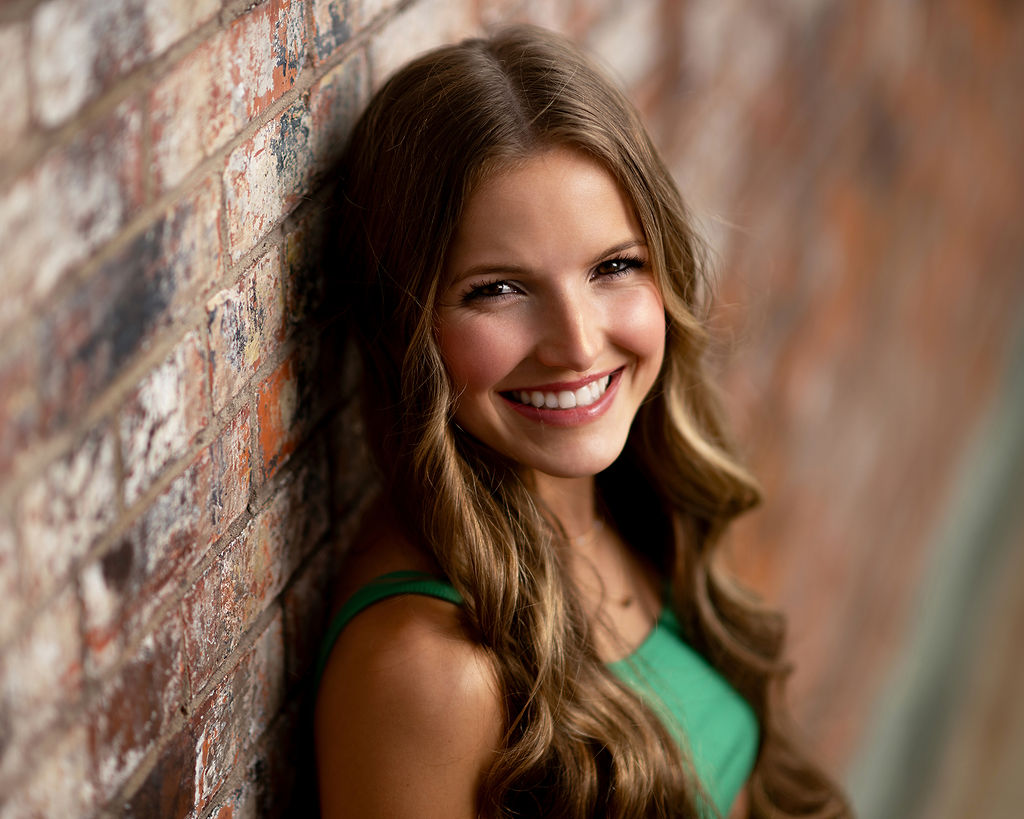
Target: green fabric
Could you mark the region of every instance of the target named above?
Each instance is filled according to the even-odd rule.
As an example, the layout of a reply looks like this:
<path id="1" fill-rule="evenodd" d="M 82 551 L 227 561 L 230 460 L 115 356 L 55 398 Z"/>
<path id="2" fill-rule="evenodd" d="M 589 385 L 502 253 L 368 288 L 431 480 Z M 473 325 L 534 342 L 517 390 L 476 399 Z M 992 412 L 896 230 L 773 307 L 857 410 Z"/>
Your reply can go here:
<path id="1" fill-rule="evenodd" d="M 666 606 L 653 630 L 629 657 L 609 664 L 608 668 L 639 695 L 662 719 L 693 764 L 702 786 L 721 814 L 725 815 L 752 770 L 757 751 L 759 732 L 756 716 L 749 705 L 702 656 L 683 641 L 678 620 Z M 459 605 L 463 599 L 447 581 L 424 573 L 407 571 L 382 575 L 353 594 L 332 620 L 324 639 L 315 679 L 318 685 L 331 650 L 342 630 L 354 616 L 375 602 L 401 594 L 417 594 L 438 598 Z"/>

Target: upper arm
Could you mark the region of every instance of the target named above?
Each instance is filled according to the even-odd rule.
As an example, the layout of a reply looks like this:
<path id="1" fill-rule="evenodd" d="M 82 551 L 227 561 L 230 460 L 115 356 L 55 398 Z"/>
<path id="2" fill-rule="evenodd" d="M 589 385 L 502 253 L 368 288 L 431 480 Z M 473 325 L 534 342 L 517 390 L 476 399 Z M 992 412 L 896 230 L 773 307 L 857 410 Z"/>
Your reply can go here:
<path id="1" fill-rule="evenodd" d="M 380 602 L 353 620 L 340 637 L 324 674 L 318 698 L 315 725 L 322 817 L 400 817 L 468 819 L 476 816 L 479 784 L 501 742 L 504 722 L 496 676 L 485 652 L 462 632 L 454 605 L 424 597 L 406 596 Z"/>

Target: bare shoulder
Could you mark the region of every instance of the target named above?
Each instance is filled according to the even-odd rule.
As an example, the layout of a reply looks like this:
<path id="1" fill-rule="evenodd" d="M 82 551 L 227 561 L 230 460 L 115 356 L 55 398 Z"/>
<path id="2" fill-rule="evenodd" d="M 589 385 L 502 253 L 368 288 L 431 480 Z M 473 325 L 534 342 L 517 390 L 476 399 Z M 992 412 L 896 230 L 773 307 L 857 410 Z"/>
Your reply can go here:
<path id="1" fill-rule="evenodd" d="M 317 700 L 315 720 L 316 746 L 323 816 L 475 817 L 478 786 L 502 739 L 504 720 L 500 687 L 489 654 L 468 636 L 461 622 L 457 605 L 421 595 L 403 595 L 377 602 L 353 618 L 340 635 L 324 671 Z"/>

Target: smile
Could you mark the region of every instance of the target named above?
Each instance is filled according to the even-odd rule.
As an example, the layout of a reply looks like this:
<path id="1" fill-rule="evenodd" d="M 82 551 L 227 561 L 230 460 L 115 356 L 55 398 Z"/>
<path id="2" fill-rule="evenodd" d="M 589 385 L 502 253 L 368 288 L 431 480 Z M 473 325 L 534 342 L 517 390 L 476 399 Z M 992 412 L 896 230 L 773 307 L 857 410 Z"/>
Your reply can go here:
<path id="1" fill-rule="evenodd" d="M 507 395 L 521 404 L 539 408 L 543 408 L 555 410 L 566 410 L 589 406 L 597 401 L 606 391 L 611 380 L 611 375 L 606 375 L 574 390 L 547 391 L 541 390 L 518 390 L 510 391 Z"/>

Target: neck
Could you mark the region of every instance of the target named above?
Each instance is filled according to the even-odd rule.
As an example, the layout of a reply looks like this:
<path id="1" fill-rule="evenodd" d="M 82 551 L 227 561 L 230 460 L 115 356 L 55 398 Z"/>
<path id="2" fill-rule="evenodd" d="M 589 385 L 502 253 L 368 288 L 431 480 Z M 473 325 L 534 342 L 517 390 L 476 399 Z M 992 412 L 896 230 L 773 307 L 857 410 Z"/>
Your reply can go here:
<path id="1" fill-rule="evenodd" d="M 535 492 L 565 531 L 566 535 L 571 539 L 585 535 L 593 530 L 596 520 L 596 490 L 593 476 L 574 478 L 559 478 L 535 472 L 533 483 Z"/>

